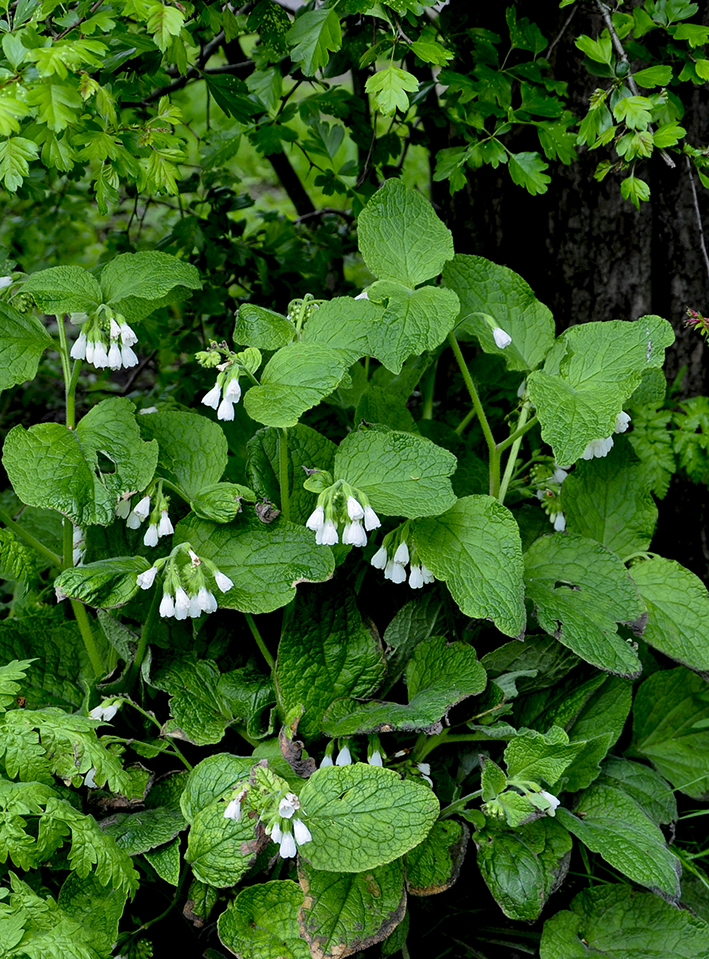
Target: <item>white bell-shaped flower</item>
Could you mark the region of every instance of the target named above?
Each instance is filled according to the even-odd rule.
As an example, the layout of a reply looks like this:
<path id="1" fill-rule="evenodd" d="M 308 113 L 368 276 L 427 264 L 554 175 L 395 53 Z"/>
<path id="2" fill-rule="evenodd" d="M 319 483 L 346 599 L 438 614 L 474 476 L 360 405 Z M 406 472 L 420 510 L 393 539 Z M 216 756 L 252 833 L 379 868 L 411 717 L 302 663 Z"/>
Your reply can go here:
<path id="1" fill-rule="evenodd" d="M 312 840 L 312 836 L 308 828 L 302 819 L 296 818 L 298 819 L 293 820 L 293 830 L 295 839 L 298 845 L 302 845 Z"/>
<path id="2" fill-rule="evenodd" d="M 217 569 L 214 573 L 215 582 L 221 592 L 227 592 L 234 587 L 233 581 L 223 573 Z"/>
<path id="3" fill-rule="evenodd" d="M 355 521 L 346 525 L 343 531 L 342 540 L 342 544 L 361 547 L 365 546 L 367 542 L 367 537 L 361 522 Z"/>
<path id="4" fill-rule="evenodd" d="M 554 817 L 557 809 L 560 804 L 560 800 L 552 794 L 542 789 L 539 794 L 546 799 L 549 804 L 549 808 L 545 811 L 548 816 Z"/>
<path id="5" fill-rule="evenodd" d="M 617 415 L 614 430 L 615 433 L 622 433 L 626 431 L 631 421 L 630 415 L 623 411 Z"/>
<path id="6" fill-rule="evenodd" d="M 239 821 L 241 818 L 241 801 L 237 798 L 233 798 L 227 805 L 224 812 L 224 818 L 230 819 L 234 821 Z"/>
<path id="7" fill-rule="evenodd" d="M 186 619 L 189 613 L 190 605 L 190 598 L 182 586 L 177 588 L 175 595 L 175 618 L 179 620 Z"/>
<path id="8" fill-rule="evenodd" d="M 364 526 L 366 531 L 371 531 L 381 526 L 381 522 L 371 506 L 368 505 L 364 507 Z"/>
<path id="9" fill-rule="evenodd" d="M 405 565 L 409 562 L 410 556 L 408 547 L 406 542 L 402 541 L 397 548 L 394 554 L 393 561 L 400 564 Z"/>
<path id="10" fill-rule="evenodd" d="M 73 345 L 70 354 L 71 358 L 76 360 L 80 359 L 82 360 L 86 358 L 86 353 L 87 341 L 85 333 L 81 332 L 79 336 Z"/>
<path id="11" fill-rule="evenodd" d="M 217 419 L 224 421 L 234 421 L 234 405 L 233 401 L 226 397 L 224 397 L 217 410 Z"/>
<path id="12" fill-rule="evenodd" d="M 588 460 L 605 457 L 614 445 L 612 436 L 593 440 L 587 445 L 581 456 L 581 459 Z"/>
<path id="13" fill-rule="evenodd" d="M 170 520 L 167 510 L 162 510 L 157 532 L 159 537 L 170 535 L 174 533 L 173 525 Z"/>
<path id="14" fill-rule="evenodd" d="M 512 339 L 510 335 L 500 327 L 495 327 L 492 332 L 495 343 L 499 349 L 503 349 L 510 345 Z"/>
<path id="15" fill-rule="evenodd" d="M 344 766 L 352 764 L 352 760 L 350 750 L 346 744 L 339 752 L 335 760 L 335 766 Z"/>
<path id="16" fill-rule="evenodd" d="M 167 618 L 175 615 L 175 605 L 173 596 L 166 592 L 164 592 L 159 609 L 159 616 Z"/>
<path id="17" fill-rule="evenodd" d="M 422 570 L 420 565 L 412 565 L 410 570 L 409 579 L 409 586 L 414 589 L 422 588 L 424 584 Z"/>
<path id="18" fill-rule="evenodd" d="M 221 390 L 218 384 L 215 384 L 213 388 L 206 393 L 202 399 L 202 404 L 216 410 L 220 404 L 221 396 Z"/>
<path id="19" fill-rule="evenodd" d="M 146 571 L 137 575 L 137 584 L 141 589 L 146 590 L 150 588 L 153 584 L 158 571 L 158 567 L 154 565 Z"/>
<path id="20" fill-rule="evenodd" d="M 136 366 L 139 361 L 137 356 L 130 346 L 129 346 L 124 343 L 121 349 L 121 354 L 123 366 L 126 368 L 130 368 Z"/>
<path id="21" fill-rule="evenodd" d="M 364 508 L 362 506 L 356 498 L 350 495 L 347 501 L 347 509 L 350 520 L 354 521 L 363 518 L 365 514 Z"/>
<path id="22" fill-rule="evenodd" d="M 153 547 L 157 545 L 159 537 L 157 524 L 151 522 L 146 531 L 143 540 L 144 546 Z"/>
<path id="23" fill-rule="evenodd" d="M 381 546 L 373 556 L 370 561 L 372 566 L 378 569 L 385 569 L 388 561 L 388 554 L 385 547 Z"/>
<path id="24" fill-rule="evenodd" d="M 316 532 L 323 528 L 325 520 L 323 506 L 320 505 L 315 508 L 308 518 L 305 525 L 309 529 Z"/>
<path id="25" fill-rule="evenodd" d="M 284 834 L 281 841 L 279 854 L 281 858 L 292 858 L 296 855 L 297 849 L 295 839 L 292 833 L 289 832 Z"/>

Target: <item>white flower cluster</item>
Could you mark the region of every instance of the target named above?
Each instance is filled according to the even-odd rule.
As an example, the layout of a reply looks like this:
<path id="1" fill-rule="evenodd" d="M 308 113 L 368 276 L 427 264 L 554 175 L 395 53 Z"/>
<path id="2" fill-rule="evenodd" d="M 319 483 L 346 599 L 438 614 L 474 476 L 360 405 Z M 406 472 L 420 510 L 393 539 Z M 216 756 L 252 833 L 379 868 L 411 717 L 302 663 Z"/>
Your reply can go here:
<path id="1" fill-rule="evenodd" d="M 115 370 L 132 367 L 138 364 L 138 358 L 132 348 L 138 338 L 124 318 L 119 315 L 108 320 L 108 332 L 102 328 L 98 316 L 88 319 L 86 323 L 87 329 L 82 330 L 71 350 L 72 359 L 85 360 L 98 368 L 108 368 Z"/>
<path id="2" fill-rule="evenodd" d="M 384 571 L 384 577 L 394 583 L 400 584 L 407 580 L 406 565 L 410 563 L 410 571 L 408 577 L 408 581 L 411 588 L 417 589 L 435 581 L 435 577 L 422 562 L 418 561 L 417 555 L 413 559 L 409 546 L 402 539 L 391 553 L 385 537 L 385 542 L 371 558 L 371 565 Z"/>
<path id="3" fill-rule="evenodd" d="M 116 701 L 110 700 L 105 700 L 102 704 L 95 707 L 88 713 L 91 718 L 105 722 L 110 722 L 118 712 L 121 704 L 121 700 Z"/>
<path id="4" fill-rule="evenodd" d="M 336 740 L 331 740 L 326 749 L 325 754 L 320 764 L 320 768 L 325 768 L 331 766 L 345 766 L 353 763 L 352 754 L 347 744 L 343 745 L 339 750 L 337 756 L 333 759 Z M 367 760 L 368 764 L 381 767 L 383 766 L 383 760 L 386 756 L 376 735 L 374 735 L 369 741 L 367 753 Z"/>
<path id="5" fill-rule="evenodd" d="M 582 459 L 587 460 L 604 457 L 609 453 L 614 444 L 612 435 L 608 437 L 596 439 L 588 443 L 584 451 L 581 455 Z M 625 432 L 628 428 L 631 418 L 628 413 L 622 412 L 617 415 L 614 430 L 616 434 Z"/>
<path id="6" fill-rule="evenodd" d="M 145 520 L 150 516 L 150 520 L 143 539 L 144 546 L 155 547 L 160 538 L 174 534 L 174 529 L 168 513 L 169 500 L 162 494 L 162 488 L 156 488 L 153 494 L 154 502 L 151 516 L 151 494 L 145 494 L 131 511 L 130 500 L 122 500 L 116 510 L 117 515 L 126 519 L 126 526 L 131 529 L 138 529 Z"/>
<path id="7" fill-rule="evenodd" d="M 223 372 L 219 373 L 214 387 L 206 393 L 201 402 L 205 405 L 217 411 L 217 419 L 225 421 L 234 421 L 234 405 L 239 402 L 242 394 L 237 371 L 233 370 L 230 374 Z"/>
<path id="8" fill-rule="evenodd" d="M 567 471 L 555 465 L 554 471 L 551 476 L 547 476 L 537 480 L 542 486 L 536 493 L 537 498 L 541 500 L 555 531 L 563 532 L 566 528 L 566 519 L 562 509 L 558 508 L 558 498 L 561 486 L 568 475 Z"/>
<path id="9" fill-rule="evenodd" d="M 305 814 L 301 807 L 298 796 L 292 792 L 288 792 L 280 799 L 278 807 L 278 815 L 264 827 L 266 833 L 273 841 L 279 845 L 279 854 L 282 859 L 293 858 L 297 852 L 297 847 L 311 841 L 312 836 L 307 826 L 301 817 Z M 242 815 L 242 804 L 248 792 L 248 788 L 244 787 L 227 805 L 224 812 L 224 817 L 238 822 Z"/>
<path id="10" fill-rule="evenodd" d="M 179 620 L 199 617 L 203 613 L 216 612 L 218 604 L 211 587 L 210 578 L 222 593 L 228 592 L 234 585 L 232 580 L 218 569 L 211 561 L 199 557 L 186 542 L 178 545 L 169 557 L 159 560 L 146 571 L 137 575 L 136 580 L 138 586 L 146 591 L 152 587 L 160 570 L 166 567 L 163 579 L 163 594 L 159 608 L 160 616 L 166 618 L 173 617 Z M 183 557 L 185 552 L 189 555 L 191 563 L 179 566 L 178 559 Z"/>
<path id="11" fill-rule="evenodd" d="M 331 487 L 319 495 L 317 506 L 306 522 L 306 527 L 316 533 L 316 545 L 336 545 L 339 541 L 338 527 L 344 523 L 342 534 L 342 544 L 363 547 L 367 544 L 367 533 L 381 526 L 381 522 L 363 494 L 339 481 Z M 338 501 L 346 495 L 344 509 Z"/>

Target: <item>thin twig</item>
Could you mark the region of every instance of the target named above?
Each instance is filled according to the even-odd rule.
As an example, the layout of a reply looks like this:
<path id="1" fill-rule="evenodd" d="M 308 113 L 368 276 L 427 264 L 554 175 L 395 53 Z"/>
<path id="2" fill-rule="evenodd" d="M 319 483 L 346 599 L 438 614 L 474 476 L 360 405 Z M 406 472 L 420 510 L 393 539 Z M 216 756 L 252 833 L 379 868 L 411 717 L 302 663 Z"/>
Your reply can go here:
<path id="1" fill-rule="evenodd" d="M 547 52 L 546 59 L 549 59 L 555 47 L 561 39 L 567 28 L 571 22 L 579 7 L 574 6 L 559 32 L 551 44 Z"/>
<path id="2" fill-rule="evenodd" d="M 613 45 L 620 59 L 627 64 L 628 68 L 627 82 L 632 92 L 635 96 L 641 96 L 639 89 L 632 75 L 630 68 L 630 62 L 623 46 L 614 28 L 609 8 L 600 0 L 595 0 L 605 22 L 612 40 Z M 660 149 L 659 153 L 666 165 L 672 169 L 676 168 L 675 162 L 664 150 Z M 650 132 L 654 132 L 651 124 L 648 128 Z"/>
<path id="3" fill-rule="evenodd" d="M 79 18 L 75 23 L 68 27 L 61 33 L 54 38 L 54 43 L 65 37 L 70 32 L 83 23 L 91 16 L 95 13 L 104 1 L 105 0 L 97 0 L 97 2 L 92 6 L 87 14 Z"/>
<path id="4" fill-rule="evenodd" d="M 686 155 L 686 161 L 692 193 L 693 201 L 697 224 L 699 237 L 699 242 L 708 276 L 709 278 L 709 253 L 707 252 L 701 215 L 699 207 L 698 198 L 693 176 L 691 159 Z"/>
<path id="5" fill-rule="evenodd" d="M 335 215 L 347 220 L 347 221 L 351 221 L 355 218 L 351 212 L 328 207 L 324 207 L 320 209 L 303 215 L 296 218 L 293 222 L 298 223 L 317 217 L 328 215 Z"/>

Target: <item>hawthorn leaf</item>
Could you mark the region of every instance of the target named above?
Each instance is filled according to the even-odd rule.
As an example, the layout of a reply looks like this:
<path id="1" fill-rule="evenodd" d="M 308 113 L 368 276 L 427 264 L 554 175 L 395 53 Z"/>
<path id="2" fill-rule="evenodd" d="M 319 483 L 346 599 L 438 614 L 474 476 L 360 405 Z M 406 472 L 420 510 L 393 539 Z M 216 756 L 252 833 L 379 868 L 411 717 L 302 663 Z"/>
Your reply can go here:
<path id="1" fill-rule="evenodd" d="M 674 561 L 658 557 L 633 564 L 630 569 L 630 573 L 647 607 L 648 619 L 643 635 L 644 641 L 670 658 L 700 673 L 706 678 L 709 674 L 709 597 L 704 583 L 693 573 Z"/>
<path id="2" fill-rule="evenodd" d="M 617 623 L 633 624 L 636 628 L 643 625 L 644 607 L 636 588 L 627 571 L 617 556 L 599 544 L 575 534 L 556 534 L 537 539 L 525 554 L 525 579 L 528 597 L 533 603 L 537 621 L 543 630 L 573 651 L 576 655 L 600 669 L 622 676 L 633 677 L 639 675 L 641 668 L 637 653 L 617 632 Z"/>
<path id="3" fill-rule="evenodd" d="M 403 860 L 399 859 L 388 864 L 360 873 L 338 873 L 317 871 L 302 859 L 299 864 L 299 881 L 304 897 L 298 916 L 299 927 L 313 954 L 324 957 L 330 956 L 345 957 L 361 951 L 385 939 L 403 919 L 406 911 L 406 895 Z"/>
<path id="4" fill-rule="evenodd" d="M 314 76 L 317 71 L 329 63 L 330 53 L 338 51 L 342 45 L 342 32 L 339 18 L 334 8 L 322 8 L 299 15 L 286 35 L 286 40 L 292 47 L 290 55 L 293 60 L 300 65 L 302 72 L 307 76 Z"/>
<path id="5" fill-rule="evenodd" d="M 548 165 L 537 151 L 532 152 L 524 152 L 508 155 L 508 168 L 511 178 L 515 184 L 523 187 L 533 196 L 546 193 L 551 179 L 544 171 L 548 170 Z"/>
<path id="6" fill-rule="evenodd" d="M 298 884 L 290 880 L 276 880 L 244 888 L 219 917 L 217 924 L 219 937 L 226 948 L 242 959 L 311 959 L 311 953 L 306 940 L 302 938 L 298 922 L 298 914 L 303 901 L 303 894 Z"/>
<path id="7" fill-rule="evenodd" d="M 456 338 L 467 339 L 475 335 L 484 352 L 502 356 L 510 370 L 533 370 L 542 362 L 554 344 L 555 328 L 551 311 L 536 298 L 530 286 L 517 274 L 509 269 L 478 256 L 457 254 L 443 269 L 444 285 L 456 293 L 460 302 L 460 319 L 455 330 Z M 483 315 L 491 316 L 495 324 L 511 336 L 513 342 L 503 349 L 496 345 L 491 328 Z"/>
<path id="8" fill-rule="evenodd" d="M 227 442 L 221 426 L 204 416 L 186 411 L 160 411 L 139 416 L 138 421 L 142 436 L 156 442 L 159 449 L 157 468 L 159 475 L 177 485 L 188 501 L 197 498 L 203 487 L 214 485 L 220 480 L 227 464 Z"/>
<path id="9" fill-rule="evenodd" d="M 573 899 L 570 909 L 558 913 L 545 922 L 540 947 L 540 959 L 584 959 L 601 954 L 609 959 L 665 959 L 670 956 L 680 959 L 709 959 L 709 925 L 689 911 L 680 910 L 652 893 L 641 893 L 624 884 L 604 884 L 587 888 Z"/>
<path id="10" fill-rule="evenodd" d="M 304 412 L 316 405 L 328 394 L 333 391 L 344 377 L 350 362 L 346 352 L 314 343 L 296 342 L 284 347 L 277 351 L 262 371 L 260 385 L 252 387 L 245 395 L 244 404 L 247 413 L 256 421 L 272 427 L 286 428 L 295 426 Z"/>
<path id="11" fill-rule="evenodd" d="M 680 893 L 679 880 L 681 869 L 679 860 L 668 848 L 661 830 L 641 809 L 634 800 L 615 787 L 595 784 L 582 793 L 573 814 L 562 807 L 556 813 L 559 822 L 591 850 L 599 854 L 611 865 L 633 881 L 657 891 L 670 899 L 677 899 Z"/>
<path id="12" fill-rule="evenodd" d="M 358 219 L 359 247 L 368 269 L 381 280 L 392 280 L 412 289 L 421 283 L 438 275 L 446 262 L 454 256 L 452 234 L 435 213 L 429 202 L 419 193 L 406 187 L 400 179 L 389 179 L 370 199 Z"/>
<path id="13" fill-rule="evenodd" d="M 656 316 L 645 316 L 634 322 L 616 321 L 582 324 L 567 330 L 557 342 L 559 346 L 548 357 L 544 370 L 535 370 L 529 377 L 527 383 L 530 399 L 536 408 L 541 424 L 542 437 L 553 449 L 557 463 L 565 466 L 576 461 L 591 441 L 613 435 L 617 415 L 622 411 L 624 404 L 641 382 L 644 370 L 662 366 L 665 348 L 673 342 L 674 334 L 668 322 Z"/>
<path id="14" fill-rule="evenodd" d="M 230 525 L 214 524 L 190 515 L 177 525 L 176 536 L 190 542 L 197 553 L 214 562 L 235 584 L 226 594 L 219 594 L 219 606 L 251 613 L 272 612 L 293 600 L 298 582 L 321 582 L 329 579 L 335 569 L 333 555 L 329 547 L 317 546 L 312 532 L 301 526 L 279 519 L 276 523 L 265 524 L 250 514 Z"/>
<path id="15" fill-rule="evenodd" d="M 523 564 L 519 528 L 509 511 L 490 496 L 475 495 L 462 498 L 444 513 L 429 519 L 419 520 L 412 526 L 417 549 L 424 564 L 440 580 L 445 581 L 461 611 L 472 618 L 493 620 L 500 631 L 509 636 L 522 636 L 527 618 L 524 610 Z"/>
<path id="16" fill-rule="evenodd" d="M 407 71 L 391 65 L 376 72 L 367 79 L 365 86 L 365 92 L 372 95 L 375 106 L 383 115 L 392 115 L 398 110 L 405 114 L 409 108 L 410 104 L 407 92 L 418 92 L 419 83 L 415 76 Z"/>
<path id="17" fill-rule="evenodd" d="M 709 794 L 709 690 L 705 679 L 683 667 L 654 673 L 641 684 L 637 692 L 633 708 L 634 754 L 647 758 L 661 775 L 668 779 L 676 789 L 695 799 L 706 799 Z"/>
<path id="18" fill-rule="evenodd" d="M 127 900 L 127 890 L 104 885 L 92 874 L 81 879 L 76 873 L 70 873 L 61 886 L 57 902 L 60 911 L 79 926 L 81 938 L 87 946 L 95 950 L 97 955 L 106 955 L 110 953 L 118 935 L 118 926 Z"/>
<path id="19" fill-rule="evenodd" d="M 279 644 L 275 675 L 279 704 L 285 716 L 299 703 L 305 707 L 297 731 L 307 740 L 317 737 L 321 732 L 323 714 L 334 700 L 348 696 L 362 698 L 371 695 L 382 682 L 386 669 L 382 646 L 373 624 L 365 624 L 357 608 L 353 592 L 325 585 L 302 590 L 298 595 L 292 614 L 284 626 Z"/>
<path id="20" fill-rule="evenodd" d="M 31 314 L 22 314 L 9 304 L 0 301 L 0 391 L 33 379 L 36 375 L 39 362 L 44 350 L 53 346 L 53 342 L 40 320 Z"/>
<path id="21" fill-rule="evenodd" d="M 308 426 L 299 423 L 287 432 L 288 475 L 291 517 L 294 522 L 305 523 L 315 507 L 316 496 L 304 488 L 303 483 L 307 477 L 305 469 L 316 469 L 331 472 L 337 447 L 332 441 Z M 249 480 L 258 496 L 280 506 L 281 500 L 279 462 L 281 435 L 273 427 L 267 427 L 258 431 L 247 443 L 247 472 Z"/>
<path id="22" fill-rule="evenodd" d="M 408 690 L 408 705 L 381 701 L 358 703 L 352 699 L 336 700 L 324 715 L 323 729 L 327 735 L 333 737 L 392 730 L 421 731 L 439 725 L 452 707 L 467 697 L 481 693 L 486 685 L 486 676 L 473 647 L 463 643 L 447 644 L 444 636 L 434 636 L 418 644 L 406 666 L 406 682 Z"/>
<path id="23" fill-rule="evenodd" d="M 316 869 L 331 872 L 361 872 L 379 867 L 395 860 L 417 845 L 427 836 L 438 816 L 439 806 L 436 796 L 427 786 L 408 780 L 402 780 L 394 770 L 361 763 L 344 766 L 334 766 L 316 770 L 304 784 L 299 794 L 301 805 L 305 812 L 313 840 L 300 848 L 301 858 Z"/>
<path id="24" fill-rule="evenodd" d="M 456 882 L 467 851 L 469 836 L 469 829 L 465 824 L 455 820 L 449 819 L 437 821 L 427 837 L 404 857 L 406 872 L 406 886 L 409 894 L 417 896 L 427 896 L 446 891 Z"/>
<path id="25" fill-rule="evenodd" d="M 652 497 L 646 472 L 627 442 L 618 442 L 609 456 L 578 463 L 574 471 L 562 484 L 561 502 L 569 531 L 599 542 L 622 558 L 649 548 L 657 520 L 658 510 Z"/>
<path id="26" fill-rule="evenodd" d="M 374 510 L 385 515 L 400 515 L 410 518 L 435 515 L 449 508 L 455 501 L 450 479 L 457 466 L 457 459 L 453 454 L 422 437 L 410 433 L 374 428 L 354 431 L 348 434 L 337 449 L 334 460 L 334 479 L 343 479 L 367 495 Z"/>
<path id="27" fill-rule="evenodd" d="M 35 142 L 19 136 L 6 137 L 4 142 L 0 144 L 0 181 L 4 181 L 5 186 L 9 192 L 14 193 L 23 183 L 25 178 L 29 173 L 29 162 L 37 158 L 40 150 Z"/>
<path id="28" fill-rule="evenodd" d="M 512 830 L 493 822 L 482 831 L 475 834 L 478 867 L 485 882 L 504 914 L 514 920 L 532 922 L 538 918 L 548 899 L 562 884 L 568 872 L 573 842 L 568 832 L 557 820 L 545 817 Z"/>
<path id="29" fill-rule="evenodd" d="M 60 315 L 66 313 L 79 312 L 92 313 L 102 301 L 102 294 L 100 286 L 94 276 L 86 270 L 78 266 L 69 265 L 51 268 L 33 273 L 28 277 L 23 286 L 23 292 L 30 294 L 41 311 L 48 314 Z"/>

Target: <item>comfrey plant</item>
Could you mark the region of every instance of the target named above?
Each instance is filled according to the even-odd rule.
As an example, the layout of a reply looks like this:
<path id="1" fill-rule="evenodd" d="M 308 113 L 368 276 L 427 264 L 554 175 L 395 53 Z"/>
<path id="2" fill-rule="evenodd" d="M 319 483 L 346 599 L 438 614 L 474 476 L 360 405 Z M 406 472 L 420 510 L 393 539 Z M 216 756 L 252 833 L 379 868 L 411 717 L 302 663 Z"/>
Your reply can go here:
<path id="1" fill-rule="evenodd" d="M 58 354 L 66 384 L 66 421 L 13 427 L 4 439 L 3 464 L 12 485 L 0 513 L 2 564 L 13 590 L 13 618 L 0 621 L 0 641 L 12 662 L 0 669 L 0 813 L 6 826 L 0 898 L 0 933 L 11 921 L 21 955 L 39 955 L 50 931 L 68 955 L 137 954 L 150 922 L 131 921 L 153 898 L 137 899 L 122 930 L 117 925 L 128 895 L 162 881 L 198 928 L 214 915 L 221 945 L 237 955 L 270 959 L 276 941 L 298 958 L 348 955 L 384 941 L 384 955 L 415 952 L 408 921 L 422 922 L 415 898 L 450 890 L 456 916 L 499 904 L 497 939 L 511 948 L 546 908 L 541 959 L 580 954 L 607 928 L 624 929 L 631 914 L 650 930 L 670 928 L 700 956 L 709 946 L 709 926 L 678 909 L 682 862 L 695 870 L 674 796 L 700 801 L 709 793 L 706 675 L 709 671 L 709 598 L 699 579 L 678 564 L 649 551 L 663 479 L 656 460 L 660 432 L 697 471 L 700 407 L 664 413 L 663 354 L 674 338 L 668 322 L 656 316 L 575 326 L 556 338 L 552 316 L 519 276 L 482 258 L 454 253 L 451 235 L 422 196 L 391 180 L 372 196 L 358 220 L 359 249 L 372 278 L 365 295 L 293 301 L 282 313 L 247 302 L 238 311 L 231 344 L 208 333 L 182 391 L 103 398 L 76 418 L 76 390 L 98 376 L 131 377 L 133 358 L 159 335 L 160 310 L 200 288 L 196 269 L 162 253 L 121 254 L 95 275 L 74 266 L 15 276 L 0 300 L 0 385 L 4 390 L 35 376 L 43 352 Z M 87 897 L 100 912 L 111 895 L 111 918 L 100 935 L 76 915 Z M 574 849 L 587 869 L 614 880 L 585 890 L 569 865 Z M 84 321 L 72 347 L 66 317 Z M 675 842 L 670 849 L 661 827 L 673 823 Z M 35 883 L 22 877 L 49 863 Z M 50 655 L 58 675 L 46 678 Z"/>

